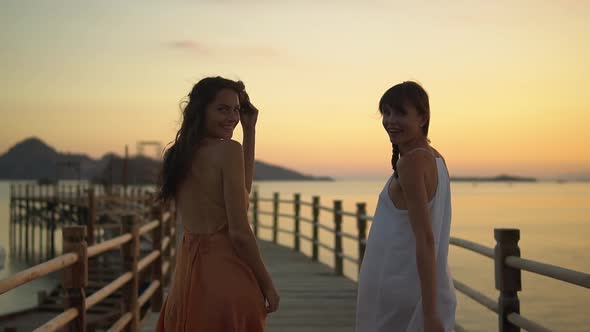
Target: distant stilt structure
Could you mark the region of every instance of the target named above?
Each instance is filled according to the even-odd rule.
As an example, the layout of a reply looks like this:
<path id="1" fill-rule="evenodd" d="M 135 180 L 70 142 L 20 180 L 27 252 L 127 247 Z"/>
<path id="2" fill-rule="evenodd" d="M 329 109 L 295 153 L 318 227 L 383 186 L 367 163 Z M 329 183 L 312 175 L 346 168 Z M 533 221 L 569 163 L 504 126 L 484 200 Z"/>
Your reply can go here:
<path id="1" fill-rule="evenodd" d="M 30 220 L 30 203 L 29 199 L 30 195 L 30 186 L 27 184 L 25 188 L 25 198 L 24 196 L 25 202 L 25 261 L 28 262 L 30 261 L 29 249 L 30 247 L 29 238 L 30 238 L 29 234 Z"/>
<path id="2" fill-rule="evenodd" d="M 12 182 L 10 185 L 9 194 L 10 203 L 9 207 L 10 211 L 9 228 L 10 226 L 9 233 L 9 247 L 8 251 L 9 251 L 11 256 L 13 255 L 15 246 L 16 228 L 15 207 L 15 203 L 14 199 L 15 193 L 15 186 Z"/>
<path id="3" fill-rule="evenodd" d="M 22 257 L 23 232 L 22 221 L 23 223 L 22 217 L 22 213 L 21 202 L 20 198 L 22 194 L 22 186 L 20 183 L 17 188 L 18 188 L 17 193 L 17 198 L 15 203 L 16 207 L 16 220 L 18 224 L 19 233 L 18 242 L 18 258 Z"/>
<path id="4" fill-rule="evenodd" d="M 129 156 L 128 149 L 128 145 L 125 145 L 125 154 L 123 162 L 122 177 L 123 193 L 123 197 L 127 197 L 128 176 L 128 162 Z"/>

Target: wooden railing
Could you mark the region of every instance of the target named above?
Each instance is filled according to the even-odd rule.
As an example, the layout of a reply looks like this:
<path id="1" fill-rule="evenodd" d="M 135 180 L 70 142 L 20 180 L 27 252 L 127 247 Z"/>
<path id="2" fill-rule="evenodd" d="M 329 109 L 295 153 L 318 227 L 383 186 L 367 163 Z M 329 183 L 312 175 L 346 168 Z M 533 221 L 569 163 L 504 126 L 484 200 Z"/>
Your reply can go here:
<path id="1" fill-rule="evenodd" d="M 374 218 L 366 214 L 366 203 L 357 203 L 355 212 L 342 211 L 342 201 L 334 200 L 332 207 L 320 206 L 320 196 L 313 196 L 311 202 L 301 201 L 301 194 L 294 194 L 292 200 L 280 199 L 279 193 L 274 193 L 272 198 L 261 198 L 256 190 L 251 196 L 251 222 L 255 235 L 259 238 L 260 228 L 271 231 L 273 243 L 278 243 L 278 233 L 293 235 L 293 250 L 300 251 L 300 239 L 311 242 L 311 260 L 319 261 L 319 247 L 333 253 L 333 262 L 335 273 L 340 276 L 344 275 L 343 260 L 349 261 L 360 268 L 366 247 L 367 231 L 367 222 Z M 520 315 L 520 302 L 517 294 L 521 289 L 521 271 L 527 271 L 590 289 L 590 274 L 567 269 L 561 267 L 521 258 L 518 243 L 521 232 L 517 229 L 494 229 L 494 235 L 496 242 L 495 248 L 490 248 L 480 244 L 452 236 L 450 244 L 476 253 L 495 261 L 495 286 L 499 293 L 499 299 L 495 301 L 458 280 L 453 280 L 456 290 L 499 315 L 498 331 L 505 332 L 520 331 L 521 328 L 530 331 L 551 331 L 541 325 Z M 358 253 L 357 258 L 343 254 L 342 238 L 357 241 Z M 350 234 L 342 231 L 343 216 L 356 218 L 356 234 Z M 329 232 L 333 237 L 334 247 L 327 246 L 320 237 L 319 229 Z M 327 222 L 320 222 L 320 211 L 331 213 L 332 227 L 328 226 Z M 293 220 L 293 229 L 287 229 L 280 226 L 280 218 L 289 218 Z M 301 222 L 311 225 L 311 237 L 302 234 L 300 230 Z M 293 214 L 280 213 L 281 204 L 292 205 Z M 302 205 L 311 207 L 311 216 L 305 217 L 300 214 Z M 260 202 L 272 203 L 272 211 L 260 210 Z M 261 222 L 260 216 L 271 216 L 272 226 Z M 466 331 L 458 322 L 455 327 L 456 332 Z"/>
<path id="2" fill-rule="evenodd" d="M 129 188 L 125 191 L 119 187 L 114 187 L 111 194 L 107 194 L 102 186 L 93 186 L 91 191 L 88 185 L 50 185 L 10 184 L 10 211 L 9 238 L 10 254 L 29 262 L 37 263 L 55 257 L 57 252 L 55 234 L 58 229 L 66 225 L 84 225 L 88 226 L 87 235 L 87 240 L 90 245 L 95 243 L 101 235 L 95 226 L 97 212 L 119 222 L 122 215 L 131 212 L 141 213 L 151 201 L 151 196 L 148 192 L 137 187 Z M 107 229 L 106 225 L 101 225 L 101 229 Z"/>
<path id="3" fill-rule="evenodd" d="M 140 310 L 150 299 L 152 311 L 159 311 L 163 301 L 163 288 L 169 279 L 173 269 L 175 250 L 175 230 L 174 211 L 169 208 L 164 212 L 159 206 L 153 206 L 147 218 L 137 214 L 129 214 L 122 217 L 122 234 L 109 240 L 88 246 L 88 241 L 94 241 L 90 235 L 94 233 L 94 213 L 90 212 L 91 219 L 88 225 L 63 226 L 63 254 L 0 281 L 0 294 L 57 271 L 63 271 L 63 285 L 65 292 L 65 311 L 36 329 L 35 331 L 56 331 L 66 327 L 71 331 L 87 331 L 87 311 L 118 290 L 123 292 L 124 309 L 119 319 L 110 327 L 109 331 L 139 331 Z M 89 259 L 116 249 L 122 249 L 123 267 L 124 272 L 111 282 L 87 297 L 84 290 L 88 285 Z M 151 251 L 140 257 L 140 238 L 151 233 L 152 246 Z M 140 275 L 149 267 L 151 267 L 150 283 L 143 292 L 139 294 Z M 92 190 L 87 203 L 90 211 L 94 211 L 96 202 L 104 197 L 95 198 Z"/>

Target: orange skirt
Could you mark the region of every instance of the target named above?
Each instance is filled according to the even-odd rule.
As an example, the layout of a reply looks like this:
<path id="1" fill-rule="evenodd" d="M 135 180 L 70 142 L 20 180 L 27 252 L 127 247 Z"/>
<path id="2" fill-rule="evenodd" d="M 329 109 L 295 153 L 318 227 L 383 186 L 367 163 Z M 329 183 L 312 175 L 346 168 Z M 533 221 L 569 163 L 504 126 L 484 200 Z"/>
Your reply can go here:
<path id="1" fill-rule="evenodd" d="M 174 277 L 170 292 L 163 306 L 158 322 L 157 331 L 162 332 L 179 332 L 183 331 L 198 332 L 254 332 L 265 331 L 266 309 L 263 295 L 252 271 L 236 254 L 231 244 L 226 225 L 220 231 L 206 235 L 201 235 L 185 232 L 181 246 L 177 255 Z"/>

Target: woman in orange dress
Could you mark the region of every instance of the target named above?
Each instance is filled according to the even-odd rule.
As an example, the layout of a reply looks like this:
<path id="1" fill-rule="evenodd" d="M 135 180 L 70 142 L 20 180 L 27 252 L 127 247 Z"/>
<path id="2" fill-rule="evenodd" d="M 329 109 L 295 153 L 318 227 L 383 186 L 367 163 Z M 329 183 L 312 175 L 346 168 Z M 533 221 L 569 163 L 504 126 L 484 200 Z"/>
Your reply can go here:
<path id="1" fill-rule="evenodd" d="M 248 198 L 253 178 L 254 162 L 255 129 L 258 111 L 250 102 L 243 83 L 217 77 L 210 77 L 201 80 L 193 87 L 183 111 L 183 120 L 173 144 L 165 151 L 157 199 L 162 202 L 175 201 L 178 216 L 184 227 L 184 237 L 179 247 L 172 286 L 161 312 L 158 323 L 158 331 L 176 332 L 185 331 L 197 332 L 202 331 L 252 332 L 265 331 L 266 314 L 278 309 L 279 295 L 263 262 L 255 238 L 247 221 Z M 234 129 L 240 121 L 243 129 L 243 145 L 231 139 Z"/>

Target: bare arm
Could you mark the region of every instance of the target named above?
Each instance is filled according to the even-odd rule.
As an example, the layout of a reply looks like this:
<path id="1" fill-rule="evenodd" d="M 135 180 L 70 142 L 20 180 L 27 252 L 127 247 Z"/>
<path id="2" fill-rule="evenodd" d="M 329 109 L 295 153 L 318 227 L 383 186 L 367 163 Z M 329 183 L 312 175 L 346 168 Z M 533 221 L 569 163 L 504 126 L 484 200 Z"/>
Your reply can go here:
<path id="1" fill-rule="evenodd" d="M 412 229 L 415 237 L 417 265 L 421 285 L 423 312 L 425 317 L 438 317 L 437 303 L 436 270 L 435 243 L 430 220 L 430 212 L 428 206 L 428 195 L 425 182 L 425 168 L 423 157 L 417 154 L 413 154 L 401 159 L 398 163 L 398 168 L 400 176 L 400 182 L 406 201 Z"/>
<path id="2" fill-rule="evenodd" d="M 248 193 L 250 193 L 252 186 L 254 174 L 255 136 L 255 128 L 248 128 L 244 127 L 243 134 L 243 154 L 244 158 L 245 180 L 245 186 Z"/>
<path id="3" fill-rule="evenodd" d="M 250 193 L 254 176 L 255 145 L 255 128 L 259 111 L 251 102 L 247 93 L 243 92 L 240 102 L 241 103 L 240 120 L 243 130 L 243 149 L 245 177 L 245 186 L 248 193 Z"/>
<path id="4" fill-rule="evenodd" d="M 247 195 L 245 195 L 244 161 L 242 148 L 238 142 L 230 141 L 224 147 L 224 160 L 222 166 L 222 171 L 224 198 L 231 242 L 240 258 L 252 269 L 259 285 L 263 289 L 273 286 L 271 278 L 263 262 L 254 236 L 248 223 L 247 214 Z"/>

